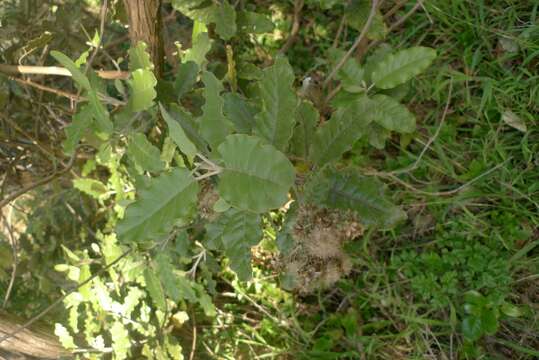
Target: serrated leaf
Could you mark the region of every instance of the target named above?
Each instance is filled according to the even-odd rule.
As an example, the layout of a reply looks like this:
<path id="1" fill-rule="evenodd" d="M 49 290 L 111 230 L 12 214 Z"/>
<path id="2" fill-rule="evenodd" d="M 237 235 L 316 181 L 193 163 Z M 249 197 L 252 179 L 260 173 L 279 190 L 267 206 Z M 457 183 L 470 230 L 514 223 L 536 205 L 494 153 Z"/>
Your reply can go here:
<path id="1" fill-rule="evenodd" d="M 162 235 L 170 230 L 176 221 L 181 220 L 186 221 L 190 219 L 195 209 L 198 191 L 198 185 L 187 169 L 174 169 L 171 173 L 165 174 L 151 180 L 148 187 L 140 191 L 137 201 L 128 206 L 124 218 L 118 223 L 116 231 L 119 239 L 124 242 L 133 241 L 139 242 L 153 239 Z"/>
<path id="2" fill-rule="evenodd" d="M 295 117 L 294 115 L 297 102 L 295 93 L 292 86 L 294 79 L 294 73 L 287 59 L 283 57 L 276 58 L 275 64 L 263 70 L 263 76 L 259 83 L 259 92 L 262 105 L 262 111 L 257 114 L 255 124 L 253 129 L 255 134 L 265 139 L 279 150 L 286 151 L 290 139 L 292 135 L 295 122 Z"/>
<path id="3" fill-rule="evenodd" d="M 90 90 L 87 95 L 89 102 L 89 106 L 92 112 L 93 117 L 95 121 L 94 123 L 94 127 L 96 131 L 96 135 L 103 140 L 107 140 L 113 131 L 113 125 L 110 119 L 110 116 L 105 106 L 101 102 L 98 98 L 97 94 L 94 90 Z"/>
<path id="4" fill-rule="evenodd" d="M 309 157 L 309 148 L 314 138 L 316 129 L 320 118 L 320 116 L 317 110 L 313 105 L 313 104 L 307 101 L 302 101 L 298 107 L 296 113 L 297 122 L 290 144 L 290 152 L 294 155 L 306 159 Z"/>
<path id="5" fill-rule="evenodd" d="M 174 84 L 174 88 L 176 92 L 176 97 L 179 99 L 185 94 L 192 90 L 197 81 L 199 67 L 194 61 L 189 61 L 184 63 L 180 64 Z"/>
<path id="6" fill-rule="evenodd" d="M 83 136 L 86 130 L 90 128 L 92 124 L 93 116 L 92 118 L 91 108 L 87 105 L 80 108 L 79 112 L 72 117 L 72 122 L 65 129 L 66 138 L 62 144 L 65 154 L 72 155 Z"/>
<path id="7" fill-rule="evenodd" d="M 164 169 L 164 164 L 160 158 L 160 153 L 159 149 L 149 142 L 145 135 L 141 133 L 135 133 L 130 139 L 127 149 L 127 154 L 131 160 L 135 163 L 138 168 L 142 171 L 158 172 Z"/>
<path id="8" fill-rule="evenodd" d="M 127 358 L 131 344 L 128 330 L 125 327 L 121 322 L 115 321 L 111 327 L 110 332 L 112 340 L 112 349 L 113 347 L 115 357 L 113 358 L 116 360 L 122 360 Z"/>
<path id="9" fill-rule="evenodd" d="M 194 20 L 207 24 L 214 23 L 217 34 L 223 39 L 226 40 L 230 39 L 236 32 L 236 13 L 233 6 L 230 5 L 227 0 L 220 2 L 214 2 L 203 0 L 173 0 L 172 5 L 176 10 L 180 11 L 185 15 Z"/>
<path id="10" fill-rule="evenodd" d="M 147 51 L 147 45 L 143 42 L 138 42 L 136 46 L 130 48 L 128 52 L 129 56 L 129 71 L 133 72 L 140 69 L 153 70 L 154 66 L 151 61 L 149 53 Z"/>
<path id="11" fill-rule="evenodd" d="M 251 247 L 259 243 L 262 237 L 262 232 L 260 216 L 249 212 L 231 209 L 222 215 L 227 217 L 226 225 L 224 227 L 222 237 L 222 241 L 225 251 L 226 256 L 230 259 L 230 267 L 238 276 L 241 281 L 248 281 L 251 277 Z"/>
<path id="12" fill-rule="evenodd" d="M 365 134 L 369 124 L 372 120 L 372 115 L 368 112 L 372 110 L 372 101 L 366 97 L 362 97 L 348 103 L 345 107 L 340 108 L 332 115 L 331 119 L 318 129 L 310 149 L 311 161 L 320 166 L 321 166 L 333 160 L 339 159 L 343 153 L 351 149 L 352 145 Z"/>
<path id="13" fill-rule="evenodd" d="M 205 103 L 202 108 L 203 114 L 200 120 L 199 130 L 204 139 L 215 149 L 225 138 L 231 132 L 232 126 L 230 122 L 223 114 L 224 101 L 220 94 L 223 90 L 223 84 L 210 72 L 204 72 L 202 75 L 202 80 L 205 86 L 203 94 L 205 99 Z"/>
<path id="14" fill-rule="evenodd" d="M 230 136 L 217 148 L 224 162 L 223 170 L 219 175 L 220 180 L 218 187 L 220 195 L 231 205 L 240 209 L 261 213 L 282 206 L 287 199 L 287 194 L 295 179 L 295 171 L 289 160 L 280 152 L 271 145 L 262 143 L 261 139 L 253 136 L 239 134 Z"/>
<path id="15" fill-rule="evenodd" d="M 186 51 L 183 60 L 186 63 L 191 61 L 197 64 L 198 68 L 200 69 L 204 68 L 207 62 L 206 55 L 211 49 L 211 41 L 207 33 L 204 32 L 199 34 L 193 39 L 192 46 L 189 50 Z"/>
<path id="16" fill-rule="evenodd" d="M 55 323 L 55 328 L 54 333 L 58 338 L 63 347 L 67 349 L 74 349 L 78 347 L 75 345 L 73 337 L 71 336 L 69 332 L 63 325 L 59 323 Z"/>
<path id="17" fill-rule="evenodd" d="M 88 195 L 96 199 L 100 199 L 107 193 L 107 189 L 105 185 L 99 181 L 94 179 L 88 178 L 81 178 L 73 180 L 73 184 L 75 188 Z"/>
<path id="18" fill-rule="evenodd" d="M 180 124 L 172 118 L 170 114 L 166 110 L 162 104 L 160 104 L 160 109 L 164 119 L 166 122 L 169 129 L 170 136 L 176 144 L 181 151 L 192 161 L 192 160 L 198 152 L 196 147 L 188 138 Z"/>
<path id="19" fill-rule="evenodd" d="M 152 71 L 145 69 L 138 69 L 131 73 L 132 78 L 129 83 L 132 90 L 129 100 L 129 106 L 132 112 L 137 112 L 145 110 L 153 106 L 153 102 L 157 95 L 155 88 L 157 84 L 157 80 Z"/>
<path id="20" fill-rule="evenodd" d="M 354 210 L 359 216 L 363 224 L 368 225 L 375 225 L 383 229 L 387 229 L 391 228 L 398 222 L 406 218 L 406 213 L 386 199 L 384 195 L 384 185 L 375 178 L 362 176 L 353 171 L 345 171 L 327 167 L 318 174 L 308 183 L 306 192 L 308 200 L 314 203 L 330 208 L 334 208 L 346 210 Z"/>
<path id="21" fill-rule="evenodd" d="M 146 288 L 152 300 L 158 309 L 165 312 L 167 308 L 166 305 L 166 301 L 162 285 L 159 279 L 153 270 L 147 267 L 144 270 L 144 279 L 146 284 Z"/>
<path id="22" fill-rule="evenodd" d="M 390 89 L 406 82 L 426 69 L 436 57 L 436 50 L 425 47 L 412 47 L 389 55 L 376 65 L 372 74 L 372 80 L 376 86 L 381 89 Z"/>
<path id="23" fill-rule="evenodd" d="M 259 13 L 247 11 L 237 11 L 237 25 L 240 30 L 244 32 L 258 34 L 266 33 L 274 31 L 274 24 L 268 16 Z"/>
<path id="24" fill-rule="evenodd" d="M 254 118 L 257 112 L 255 106 L 250 103 L 245 99 L 236 93 L 224 93 L 224 113 L 227 119 L 228 119 L 233 123 L 235 128 L 238 133 L 250 134 L 254 123 Z"/>
<path id="25" fill-rule="evenodd" d="M 156 258 L 157 272 L 166 293 L 174 302 L 178 302 L 183 299 L 193 302 L 197 300 L 196 294 L 190 285 L 189 281 L 182 276 L 175 273 L 170 257 L 167 254 L 161 253 Z"/>
<path id="26" fill-rule="evenodd" d="M 372 7 L 371 2 L 373 0 L 353 0 L 345 11 L 347 21 L 350 26 L 358 31 L 362 31 L 362 30 L 366 23 Z M 383 40 L 388 31 L 382 15 L 378 9 L 372 21 L 369 29 L 366 35 L 368 39 L 375 40 Z"/>
<path id="27" fill-rule="evenodd" d="M 395 131 L 401 133 L 411 133 L 415 131 L 416 121 L 415 116 L 403 105 L 389 96 L 378 94 L 372 98 L 374 108 L 372 109 L 373 117 L 373 121 L 390 131 Z"/>
<path id="28" fill-rule="evenodd" d="M 58 51 L 51 51 L 51 55 L 63 66 L 70 72 L 72 76 L 74 81 L 78 83 L 82 88 L 90 92 L 92 88 L 88 79 L 80 70 L 74 62 L 68 57 L 62 53 Z"/>

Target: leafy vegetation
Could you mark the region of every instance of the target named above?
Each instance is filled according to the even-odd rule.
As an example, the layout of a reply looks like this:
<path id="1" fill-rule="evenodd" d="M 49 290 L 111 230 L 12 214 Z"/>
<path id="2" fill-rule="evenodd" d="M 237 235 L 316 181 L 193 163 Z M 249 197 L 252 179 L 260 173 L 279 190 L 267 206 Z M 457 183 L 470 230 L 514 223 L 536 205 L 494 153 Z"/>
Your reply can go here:
<path id="1" fill-rule="evenodd" d="M 462 1 L 251 1 L 147 1 L 162 8 L 161 19 L 138 23 L 130 15 L 151 13 L 128 1 L 49 1 L 11 0 L 0 3 L 0 103 L 6 110 L 0 114 L 1 191 L 0 284 L 4 312 L 44 323 L 65 351 L 58 355 L 76 358 L 221 359 L 425 359 L 536 358 L 538 346 L 539 145 L 537 128 L 539 29 L 536 4 L 528 3 L 487 4 Z M 0 350 L 5 342 L 31 324 L 23 322 L 9 333 L 0 332 Z M 126 31 L 149 24 L 151 31 Z"/>

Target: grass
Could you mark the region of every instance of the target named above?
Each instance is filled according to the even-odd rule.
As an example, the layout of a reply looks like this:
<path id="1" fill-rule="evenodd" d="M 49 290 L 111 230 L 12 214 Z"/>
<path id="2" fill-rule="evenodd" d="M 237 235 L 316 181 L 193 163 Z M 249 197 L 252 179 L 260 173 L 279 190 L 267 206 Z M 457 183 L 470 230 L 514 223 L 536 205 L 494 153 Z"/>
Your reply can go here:
<path id="1" fill-rule="evenodd" d="M 389 181 L 396 198 L 408 212 L 409 221 L 394 231 L 369 234 L 351 246 L 355 264 L 353 274 L 331 291 L 301 298 L 281 292 L 262 267 L 255 280 L 241 289 L 251 300 L 239 297 L 235 307 L 222 314 L 223 318 L 239 313 L 255 304 L 270 314 L 252 325 L 240 318 L 229 319 L 229 325 L 207 336 L 216 354 L 220 343 L 234 342 L 225 358 L 340 359 L 454 359 L 460 358 L 519 359 L 537 359 L 539 346 L 538 285 L 539 255 L 539 137 L 536 118 L 539 108 L 539 44 L 538 5 L 530 1 L 426 1 L 426 11 L 415 14 L 397 34 L 390 36 L 390 42 L 396 47 L 419 45 L 435 47 L 440 55 L 428 73 L 415 81 L 414 89 L 405 100 L 418 116 L 418 135 L 407 147 L 395 137 L 384 152 L 371 152 L 367 162 L 381 170 L 397 170 L 414 163 L 428 140 L 441 130 L 413 171 L 399 176 L 400 182 Z M 489 308 L 499 309 L 497 330 L 472 341 L 464 339 L 462 324 L 466 317 L 465 294 L 471 290 L 478 291 L 490 300 Z M 520 132 L 502 121 L 502 114 L 508 109 L 527 124 L 527 132 Z M 518 318 L 503 314 L 501 303 L 518 309 Z M 435 193 L 464 187 L 445 197 Z M 445 103 L 449 99 L 446 119 L 441 123 Z M 488 172 L 474 183 L 469 181 Z"/>

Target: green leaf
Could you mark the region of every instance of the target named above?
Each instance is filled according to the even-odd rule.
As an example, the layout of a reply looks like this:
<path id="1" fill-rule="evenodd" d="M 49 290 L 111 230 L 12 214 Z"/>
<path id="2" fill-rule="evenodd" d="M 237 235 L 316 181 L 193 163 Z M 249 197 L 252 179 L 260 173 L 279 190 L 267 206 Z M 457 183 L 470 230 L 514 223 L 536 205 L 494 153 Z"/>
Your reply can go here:
<path id="1" fill-rule="evenodd" d="M 228 1 L 224 0 L 221 5 L 216 7 L 215 13 L 212 20 L 216 26 L 216 31 L 219 36 L 224 40 L 228 40 L 235 35 L 237 30 L 236 21 L 236 13 L 233 6 L 228 3 Z"/>
<path id="2" fill-rule="evenodd" d="M 510 317 L 519 317 L 523 315 L 523 314 L 522 310 L 518 307 L 512 304 L 508 303 L 503 303 L 500 308 L 503 314 Z"/>
<path id="3" fill-rule="evenodd" d="M 320 116 L 317 110 L 310 101 L 302 101 L 299 105 L 296 112 L 297 122 L 290 145 L 290 152 L 294 155 L 306 159 L 309 157 L 309 147 L 313 140 Z"/>
<path id="4" fill-rule="evenodd" d="M 268 16 L 254 12 L 246 11 L 238 11 L 237 14 L 237 25 L 240 30 L 244 32 L 258 34 L 267 33 L 273 31 L 275 26 L 271 19 Z"/>
<path id="5" fill-rule="evenodd" d="M 192 114 L 188 112 L 183 108 L 175 104 L 171 104 L 169 111 L 169 113 L 173 119 L 177 121 L 181 126 L 190 140 L 196 145 L 197 149 L 201 150 L 202 152 L 207 153 L 207 149 L 208 145 L 207 143 L 200 134 L 198 130 L 198 125 L 197 121 L 193 118 Z"/>
<path id="6" fill-rule="evenodd" d="M 364 70 L 358 62 L 357 60 L 352 58 L 347 60 L 339 71 L 337 75 L 337 79 L 340 80 L 343 87 L 346 91 L 353 93 L 361 92 L 365 91 L 365 87 L 361 85 L 364 77 Z"/>
<path id="7" fill-rule="evenodd" d="M 345 11 L 347 21 L 350 26 L 358 31 L 361 31 L 365 25 L 369 16 L 371 9 L 371 0 L 353 0 Z M 369 29 L 367 33 L 367 38 L 373 40 L 382 40 L 387 34 L 388 30 L 380 11 L 377 11 L 372 21 Z"/>
<path id="8" fill-rule="evenodd" d="M 200 132 L 204 139 L 215 149 L 225 138 L 231 131 L 232 125 L 228 119 L 224 116 L 223 111 L 224 101 L 220 94 L 223 90 L 223 84 L 210 72 L 204 72 L 202 75 L 202 80 L 205 86 L 203 94 L 205 99 L 205 103 L 202 108 L 203 114 L 200 120 Z"/>
<path id="9" fill-rule="evenodd" d="M 416 120 L 414 115 L 403 105 L 389 96 L 378 94 L 372 98 L 374 108 L 372 109 L 373 117 L 373 121 L 390 131 L 395 131 L 401 133 L 411 133 L 415 131 Z"/>
<path id="10" fill-rule="evenodd" d="M 230 259 L 230 267 L 238 276 L 241 281 L 248 281 L 251 277 L 251 247 L 257 244 L 261 240 L 262 236 L 261 220 L 259 215 L 239 210 L 231 209 L 222 215 L 228 217 L 222 233 L 222 243 L 224 247 L 226 256 Z"/>
<path id="11" fill-rule="evenodd" d="M 484 307 L 481 316 L 481 321 L 482 327 L 484 332 L 489 335 L 493 335 L 497 332 L 498 328 L 498 316 L 497 309 L 494 309 L 490 307 L 486 307 L 485 309 Z"/>
<path id="12" fill-rule="evenodd" d="M 55 327 L 54 334 L 58 337 L 60 342 L 64 348 L 69 349 L 76 349 L 77 347 L 74 342 L 74 340 L 67 329 L 61 324 L 59 323 L 55 323 Z"/>
<path id="13" fill-rule="evenodd" d="M 172 0 L 172 5 L 176 10 L 180 11 L 185 15 L 194 20 L 207 24 L 214 23 L 216 27 L 216 32 L 222 39 L 227 40 L 236 34 L 236 13 L 233 6 L 230 5 L 227 0 L 220 2 L 214 2 L 203 0 Z"/>
<path id="14" fill-rule="evenodd" d="M 183 299 L 193 302 L 197 300 L 196 294 L 190 285 L 188 280 L 174 272 L 174 267 L 169 256 L 164 253 L 160 253 L 156 258 L 157 272 L 166 293 L 174 302 L 178 302 Z"/>
<path id="15" fill-rule="evenodd" d="M 262 110 L 256 117 L 256 121 L 254 127 L 254 133 L 259 136 L 265 139 L 272 144 L 279 150 L 286 151 L 290 139 L 292 135 L 295 123 L 295 113 L 297 101 L 292 85 L 294 81 L 294 73 L 287 59 L 283 57 L 278 57 L 273 66 L 264 69 L 262 78 L 259 84 L 259 92 L 262 103 Z"/>
<path id="16" fill-rule="evenodd" d="M 104 184 L 97 180 L 89 178 L 81 178 L 73 180 L 73 184 L 75 188 L 88 195 L 96 199 L 102 198 L 107 192 L 107 188 Z"/>
<path id="17" fill-rule="evenodd" d="M 174 88 L 176 92 L 176 97 L 179 99 L 185 94 L 193 90 L 193 88 L 197 81 L 199 67 L 194 61 L 188 61 L 188 62 L 180 64 L 174 84 Z"/>
<path id="18" fill-rule="evenodd" d="M 372 80 L 379 89 L 390 89 L 406 82 L 426 69 L 436 57 L 436 50 L 425 47 L 412 47 L 387 56 L 380 62 L 376 66 L 372 74 Z"/>
<path id="19" fill-rule="evenodd" d="M 295 179 L 295 171 L 289 160 L 271 145 L 263 144 L 260 138 L 241 134 L 228 136 L 218 149 L 223 159 L 224 167 L 220 177 L 218 188 L 220 194 L 229 204 L 240 209 L 261 213 L 281 206 L 286 202 L 288 192 Z"/>
<path id="20" fill-rule="evenodd" d="M 368 131 L 367 133 L 369 144 L 377 149 L 381 150 L 384 149 L 387 140 L 390 136 L 390 131 L 373 122 L 368 125 Z"/>
<path id="21" fill-rule="evenodd" d="M 120 240 L 125 242 L 132 241 L 147 241 L 158 237 L 169 231 L 177 220 L 187 221 L 191 218 L 196 206 L 198 190 L 198 185 L 187 169 L 174 169 L 171 173 L 165 174 L 151 180 L 150 185 L 146 188 L 141 190 L 137 201 L 128 206 L 124 217 L 117 225 L 117 234 Z"/>
<path id="22" fill-rule="evenodd" d="M 152 300 L 158 309 L 164 312 L 166 311 L 166 301 L 163 289 L 160 280 L 152 269 L 147 266 L 144 270 L 144 279 L 146 284 L 146 288 Z"/>
<path id="23" fill-rule="evenodd" d="M 83 136 L 86 130 L 90 128 L 93 120 L 91 108 L 87 105 L 81 107 L 79 111 L 72 117 L 72 122 L 65 129 L 66 138 L 62 144 L 65 154 L 72 155 Z"/>
<path id="24" fill-rule="evenodd" d="M 250 134 L 254 123 L 254 118 L 257 112 L 255 106 L 236 93 L 224 93 L 224 115 L 234 124 L 235 128 L 238 133 Z"/>
<path id="25" fill-rule="evenodd" d="M 482 324 L 480 319 L 474 316 L 468 316 L 463 319 L 462 324 L 462 331 L 465 338 L 471 341 L 475 341 L 479 339 L 483 334 Z"/>
<path id="26" fill-rule="evenodd" d="M 132 347 L 128 330 L 125 327 L 120 321 L 115 321 L 111 327 L 110 332 L 112 340 L 112 346 L 114 353 L 114 360 L 122 360 L 127 358 L 131 347 Z"/>
<path id="27" fill-rule="evenodd" d="M 128 52 L 129 56 L 129 69 L 132 73 L 139 69 L 148 70 L 153 70 L 154 66 L 151 61 L 149 53 L 147 51 L 147 44 L 139 41 L 136 46 L 130 48 Z"/>
<path id="28" fill-rule="evenodd" d="M 107 140 L 113 131 L 113 125 L 110 119 L 109 113 L 106 108 L 101 102 L 98 98 L 97 94 L 94 90 L 90 90 L 88 93 L 89 106 L 91 110 L 93 117 L 95 121 L 94 123 L 97 136 L 103 140 Z"/>
<path id="29" fill-rule="evenodd" d="M 383 229 L 388 229 L 394 227 L 396 223 L 406 218 L 406 213 L 386 199 L 384 195 L 384 186 L 375 177 L 365 177 L 352 170 L 347 171 L 326 167 L 307 184 L 306 194 L 308 201 L 330 208 L 334 208 L 346 210 L 353 210 L 359 215 L 363 224 L 368 225 L 375 225 Z"/>
<path id="30" fill-rule="evenodd" d="M 164 165 L 160 158 L 160 153 L 159 149 L 149 142 L 143 133 L 136 133 L 130 139 L 127 150 L 127 154 L 129 157 L 136 165 L 140 171 L 158 172 L 164 169 Z"/>
<path id="31" fill-rule="evenodd" d="M 204 68 L 207 62 L 206 55 L 211 49 L 211 41 L 207 33 L 204 32 L 197 35 L 193 40 L 191 49 L 187 50 L 183 59 L 183 63 L 187 63 L 191 61 L 195 63 L 198 67 L 200 69 Z"/>
<path id="32" fill-rule="evenodd" d="M 62 53 L 57 51 L 51 51 L 51 55 L 63 66 L 70 72 L 72 76 L 74 81 L 78 83 L 82 88 L 90 92 L 92 88 L 88 79 L 80 70 L 72 60 L 68 57 Z"/>
<path id="33" fill-rule="evenodd" d="M 369 124 L 372 120 L 372 115 L 368 112 L 372 110 L 372 101 L 366 97 L 361 97 L 349 103 L 344 107 L 338 108 L 329 121 L 317 130 L 310 151 L 311 161 L 320 166 L 321 166 L 333 160 L 339 159 L 343 153 L 351 149 L 352 145 L 365 134 Z"/>
<path id="34" fill-rule="evenodd" d="M 169 127 L 169 132 L 170 136 L 176 144 L 181 151 L 192 161 L 195 156 L 198 152 L 196 146 L 190 141 L 180 124 L 172 118 L 170 114 L 166 110 L 162 104 L 160 104 L 160 109 L 164 119 Z"/>
<path id="35" fill-rule="evenodd" d="M 152 71 L 145 69 L 138 69 L 131 73 L 132 80 L 129 82 L 132 90 L 130 99 L 129 100 L 129 106 L 132 112 L 137 112 L 145 110 L 153 106 L 153 101 L 157 95 L 155 88 L 157 84 L 157 80 Z"/>
<path id="36" fill-rule="evenodd" d="M 372 54 L 368 56 L 365 62 L 364 69 L 365 70 L 364 74 L 364 78 L 366 82 L 370 85 L 372 82 L 372 74 L 377 67 L 379 63 L 383 60 L 393 52 L 392 46 L 386 43 L 383 43 L 376 47 Z"/>

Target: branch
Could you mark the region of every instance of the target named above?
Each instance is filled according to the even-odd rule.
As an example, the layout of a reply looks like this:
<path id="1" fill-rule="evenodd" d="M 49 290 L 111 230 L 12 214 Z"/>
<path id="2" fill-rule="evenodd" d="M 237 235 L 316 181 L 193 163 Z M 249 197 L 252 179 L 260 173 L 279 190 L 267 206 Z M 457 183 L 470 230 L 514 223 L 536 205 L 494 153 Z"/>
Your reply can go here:
<path id="1" fill-rule="evenodd" d="M 301 11 L 304 5 L 304 0 L 295 0 L 294 7 L 293 22 L 289 37 L 286 42 L 283 46 L 278 52 L 280 54 L 284 54 L 289 50 L 296 40 L 300 29 L 301 15 Z"/>
<path id="2" fill-rule="evenodd" d="M 357 47 L 361 42 L 366 35 L 369 30 L 377 10 L 378 4 L 378 0 L 372 0 L 372 5 L 370 13 L 368 18 L 361 32 L 350 49 L 348 51 L 334 68 L 326 79 L 323 84 L 323 88 L 326 88 L 329 83 L 349 58 L 354 52 Z"/>
<path id="3" fill-rule="evenodd" d="M 16 65 L 0 64 L 0 72 L 9 75 L 43 75 L 62 76 L 71 77 L 71 74 L 66 68 L 54 66 L 28 66 Z M 128 72 L 112 70 L 95 70 L 98 76 L 104 79 L 126 79 L 130 76 Z"/>

